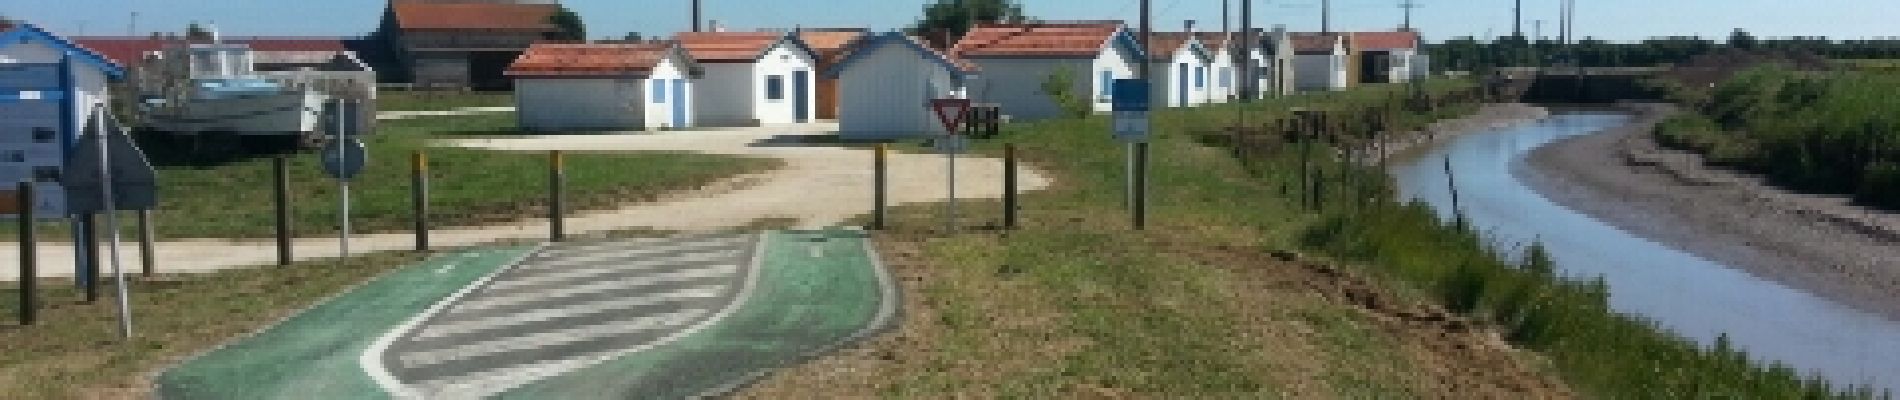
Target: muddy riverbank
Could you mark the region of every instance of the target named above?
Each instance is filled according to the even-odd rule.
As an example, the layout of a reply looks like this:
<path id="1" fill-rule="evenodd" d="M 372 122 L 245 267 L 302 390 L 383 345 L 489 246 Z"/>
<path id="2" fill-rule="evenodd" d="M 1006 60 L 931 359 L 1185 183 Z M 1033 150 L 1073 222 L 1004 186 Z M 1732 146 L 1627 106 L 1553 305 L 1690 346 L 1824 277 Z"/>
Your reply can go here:
<path id="1" fill-rule="evenodd" d="M 1651 137 L 1654 124 L 1676 110 L 1664 105 L 1633 105 L 1625 107 L 1636 114 L 1633 123 L 1604 132 L 1564 139 L 1538 149 L 1513 168 L 1513 173 L 1552 201 L 1622 229 L 1708 259 L 1735 266 L 1764 279 L 1777 282 L 1862 310 L 1900 320 L 1900 216 L 1853 206 L 1841 197 L 1802 194 L 1774 187 L 1757 176 L 1706 166 L 1696 154 L 1660 148 Z"/>

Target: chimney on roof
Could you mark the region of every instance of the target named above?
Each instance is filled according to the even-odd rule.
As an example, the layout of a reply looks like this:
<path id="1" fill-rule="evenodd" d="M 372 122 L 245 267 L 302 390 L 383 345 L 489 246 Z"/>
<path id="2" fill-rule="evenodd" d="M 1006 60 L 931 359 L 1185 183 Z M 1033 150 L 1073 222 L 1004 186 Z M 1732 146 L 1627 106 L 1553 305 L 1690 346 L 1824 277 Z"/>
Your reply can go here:
<path id="1" fill-rule="evenodd" d="M 1196 20 L 1189 19 L 1184 21 L 1184 31 L 1188 33 L 1195 33 Z"/>
<path id="2" fill-rule="evenodd" d="M 721 25 L 719 21 L 715 20 L 710 20 L 709 23 L 710 27 L 709 32 L 725 32 L 725 26 Z"/>

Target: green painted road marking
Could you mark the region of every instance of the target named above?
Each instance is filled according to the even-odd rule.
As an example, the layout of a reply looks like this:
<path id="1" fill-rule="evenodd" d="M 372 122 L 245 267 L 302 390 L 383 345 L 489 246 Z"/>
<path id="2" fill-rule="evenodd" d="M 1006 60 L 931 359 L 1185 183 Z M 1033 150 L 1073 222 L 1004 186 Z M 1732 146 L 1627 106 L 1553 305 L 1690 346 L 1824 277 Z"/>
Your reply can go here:
<path id="1" fill-rule="evenodd" d="M 524 386 L 498 396 L 507 399 L 571 399 L 684 398 L 716 390 L 801 359 L 857 335 L 877 320 L 885 293 L 862 232 L 837 230 L 769 234 L 756 286 L 738 311 L 705 330 L 679 340 L 569 374 Z"/>
<path id="2" fill-rule="evenodd" d="M 452 293 L 526 254 L 531 248 L 522 247 L 468 252 L 443 256 L 394 272 L 299 314 L 263 332 L 204 355 L 168 370 L 158 378 L 158 396 L 171 399 L 368 399 L 389 397 L 359 366 L 360 355 L 376 338 Z"/>

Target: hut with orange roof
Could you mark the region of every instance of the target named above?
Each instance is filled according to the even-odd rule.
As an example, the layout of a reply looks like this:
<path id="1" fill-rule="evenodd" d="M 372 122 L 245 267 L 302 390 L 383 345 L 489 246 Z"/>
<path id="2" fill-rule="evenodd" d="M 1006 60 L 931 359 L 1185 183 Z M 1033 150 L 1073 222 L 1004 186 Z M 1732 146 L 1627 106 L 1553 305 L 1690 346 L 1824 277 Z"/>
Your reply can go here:
<path id="1" fill-rule="evenodd" d="M 1065 115 L 1064 106 L 1044 87 L 1056 75 L 1065 75 L 1072 86 L 1067 91 L 1083 112 L 1106 113 L 1111 110 L 1112 80 L 1134 78 L 1135 68 L 1145 54 L 1132 34 L 1118 21 L 1082 22 L 1047 22 L 980 24 L 973 28 L 950 49 L 950 56 L 973 64 L 983 73 L 969 85 L 970 96 L 978 102 L 999 104 L 1002 114 L 1018 121 L 1049 118 Z"/>
<path id="2" fill-rule="evenodd" d="M 645 130 L 691 127 L 695 124 L 695 89 L 693 71 L 699 67 L 681 47 L 670 41 L 613 43 L 536 43 L 525 52 L 504 72 L 514 80 L 519 125 L 526 131 Z"/>

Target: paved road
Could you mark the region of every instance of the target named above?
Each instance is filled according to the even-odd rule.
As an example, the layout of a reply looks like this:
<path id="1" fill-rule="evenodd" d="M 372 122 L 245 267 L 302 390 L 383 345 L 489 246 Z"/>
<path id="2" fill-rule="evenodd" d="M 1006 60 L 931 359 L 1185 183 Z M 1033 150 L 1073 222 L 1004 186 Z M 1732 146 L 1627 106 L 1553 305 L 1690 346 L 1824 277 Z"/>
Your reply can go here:
<path id="1" fill-rule="evenodd" d="M 748 287 L 756 265 L 758 235 L 713 234 L 627 241 L 559 244 L 545 248 L 516 266 L 449 299 L 390 334 L 365 359 L 366 369 L 393 393 L 430 398 L 474 398 L 491 396 L 527 383 L 572 372 L 640 350 L 670 342 L 699 329 L 730 311 Z"/>

